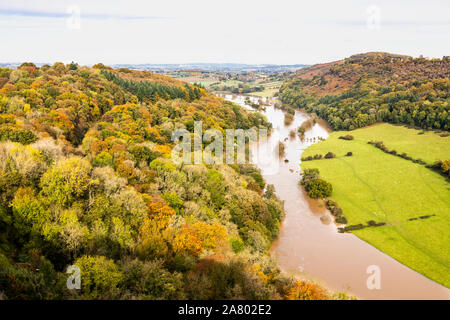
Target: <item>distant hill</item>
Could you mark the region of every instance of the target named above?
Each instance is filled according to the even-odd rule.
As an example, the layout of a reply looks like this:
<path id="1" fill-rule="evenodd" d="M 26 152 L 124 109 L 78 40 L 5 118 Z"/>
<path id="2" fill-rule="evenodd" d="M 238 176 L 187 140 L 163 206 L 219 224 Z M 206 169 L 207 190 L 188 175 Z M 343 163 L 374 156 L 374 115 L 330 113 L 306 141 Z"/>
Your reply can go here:
<path id="1" fill-rule="evenodd" d="M 280 98 L 283 102 L 295 107 L 305 108 L 308 112 L 315 112 L 325 119 L 336 129 L 353 129 L 382 121 L 394 123 L 399 123 L 424 128 L 450 130 L 449 110 L 450 64 L 450 59 L 446 57 L 439 59 L 413 58 L 408 56 L 379 52 L 371 52 L 363 54 L 357 54 L 343 60 L 317 65 L 300 69 L 287 79 L 280 90 Z"/>
<path id="2" fill-rule="evenodd" d="M 207 72 L 220 72 L 243 73 L 249 72 L 269 74 L 275 73 L 292 72 L 302 68 L 310 66 L 305 64 L 282 65 L 272 64 L 250 64 L 228 63 L 198 63 L 176 64 L 155 64 L 147 63 L 145 64 L 115 64 L 111 65 L 114 69 L 126 68 L 126 69 L 146 71 L 160 73 L 179 71 L 193 70 Z M 20 62 L 0 62 L 0 68 L 9 68 L 11 69 L 19 67 L 22 63 Z M 47 63 L 35 63 L 33 64 L 39 67 L 44 65 Z"/>
<path id="3" fill-rule="evenodd" d="M 165 72 L 185 70 L 197 70 L 213 72 L 232 72 L 236 73 L 247 72 L 270 73 L 277 73 L 282 72 L 293 71 L 309 66 L 304 64 L 286 65 L 264 64 L 257 65 L 249 64 L 225 63 L 190 63 L 186 64 L 117 64 L 112 66 L 116 68 L 126 68 L 140 70 L 144 70 L 156 72 Z"/>

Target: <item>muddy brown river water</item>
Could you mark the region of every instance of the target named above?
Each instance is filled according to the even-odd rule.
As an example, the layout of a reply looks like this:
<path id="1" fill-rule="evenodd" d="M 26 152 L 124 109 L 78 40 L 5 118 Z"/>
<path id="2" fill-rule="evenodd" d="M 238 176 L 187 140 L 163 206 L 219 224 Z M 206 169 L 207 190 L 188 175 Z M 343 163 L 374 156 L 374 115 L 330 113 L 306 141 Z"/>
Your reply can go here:
<path id="1" fill-rule="evenodd" d="M 280 199 L 285 201 L 284 206 L 286 214 L 281 226 L 280 237 L 272 244 L 271 253 L 277 259 L 280 269 L 287 273 L 318 282 L 332 290 L 348 292 L 360 299 L 450 299 L 450 290 L 407 267 L 352 234 L 341 234 L 337 232 L 337 227 L 334 223 L 324 224 L 319 217 L 329 214 L 325 208 L 310 200 L 298 185 L 300 178 L 300 163 L 301 155 L 308 146 L 318 142 L 318 138 L 328 138 L 328 133 L 325 124 L 319 122 L 306 132 L 303 141 L 298 137 L 290 138 L 288 133 L 310 117 L 304 113 L 296 110 L 293 123 L 288 126 L 284 126 L 284 112 L 273 107 L 273 100 L 262 98 L 268 104 L 265 111 L 261 111 L 273 125 L 273 132 L 267 139 L 260 141 L 251 147 L 255 161 L 268 184 L 273 184 Z M 367 268 L 373 265 L 378 266 L 380 271 L 380 289 L 369 289 L 367 285 L 368 274 Z M 249 109 L 244 102 L 246 97 L 238 95 L 224 95 L 226 99 L 237 103 Z M 280 140 L 285 143 L 285 155 L 279 158 L 273 150 Z M 258 102 L 258 98 L 251 97 L 252 102 Z"/>

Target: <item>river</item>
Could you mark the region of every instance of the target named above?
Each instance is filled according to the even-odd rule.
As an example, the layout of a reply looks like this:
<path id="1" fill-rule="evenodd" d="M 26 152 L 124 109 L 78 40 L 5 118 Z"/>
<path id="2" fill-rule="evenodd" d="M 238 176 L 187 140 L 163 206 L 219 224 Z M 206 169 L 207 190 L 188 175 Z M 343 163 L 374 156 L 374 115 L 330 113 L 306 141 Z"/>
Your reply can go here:
<path id="1" fill-rule="evenodd" d="M 280 199 L 284 201 L 285 217 L 282 222 L 279 238 L 272 244 L 271 253 L 277 260 L 279 268 L 289 274 L 315 281 L 332 290 L 347 292 L 361 299 L 450 299 L 450 290 L 407 267 L 350 233 L 341 234 L 337 232 L 337 226 L 333 223 L 323 223 L 320 217 L 329 214 L 325 208 L 309 198 L 298 185 L 300 178 L 300 163 L 301 155 L 308 146 L 319 141 L 318 137 L 327 138 L 329 132 L 324 123 L 319 122 L 306 132 L 303 141 L 298 137 L 290 138 L 288 133 L 310 117 L 304 113 L 296 110 L 293 123 L 287 127 L 284 123 L 284 112 L 274 107 L 274 99 L 262 98 L 267 104 L 265 111 L 261 111 L 273 125 L 272 135 L 251 146 L 252 153 L 257 154 L 255 162 L 261 170 L 264 178 L 268 184 L 273 184 Z M 380 271 L 380 289 L 368 289 L 367 280 L 371 274 L 366 273 L 369 266 L 378 266 Z M 222 95 L 226 99 L 237 103 L 248 109 L 253 109 L 245 104 L 245 96 L 237 95 Z M 272 149 L 281 140 L 285 145 L 285 155 L 279 158 Z M 260 98 L 250 97 L 256 104 Z"/>

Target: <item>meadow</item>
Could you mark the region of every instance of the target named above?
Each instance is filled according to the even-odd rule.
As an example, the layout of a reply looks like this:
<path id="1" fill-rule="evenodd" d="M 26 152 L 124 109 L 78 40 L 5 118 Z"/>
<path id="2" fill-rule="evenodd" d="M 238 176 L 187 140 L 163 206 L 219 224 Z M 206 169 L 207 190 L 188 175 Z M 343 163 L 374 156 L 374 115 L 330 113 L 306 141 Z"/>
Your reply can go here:
<path id="1" fill-rule="evenodd" d="M 390 150 L 394 149 L 399 153 L 406 153 L 415 159 L 420 158 L 430 165 L 437 159 L 444 160 L 450 158 L 450 139 L 433 132 L 422 133 L 418 130 L 387 124 L 378 124 L 352 131 L 337 131 L 332 133 L 328 139 L 310 147 L 304 152 L 303 157 L 332 152 L 336 154 L 336 158 L 307 161 L 301 163 L 302 169 L 311 168 L 319 168 L 321 177 L 332 184 L 333 192 L 330 198 L 336 201 L 343 209 L 344 215 L 348 220 L 348 225 L 362 224 L 367 225 L 367 221 L 385 222 L 386 226 L 365 228 L 352 233 L 404 264 L 429 278 L 450 288 L 449 268 L 450 264 L 450 185 L 447 178 L 423 165 L 386 153 L 367 143 L 371 140 L 383 141 Z M 343 140 L 338 137 L 351 134 L 355 140 Z M 417 217 L 433 215 L 423 220 Z M 353 156 L 344 156 L 349 152 L 353 152 Z"/>
<path id="2" fill-rule="evenodd" d="M 234 79 L 225 80 L 217 82 L 207 85 L 208 89 L 219 92 L 228 92 L 238 94 L 238 93 L 245 94 L 262 97 L 274 97 L 278 92 L 282 84 L 282 80 L 271 79 L 265 75 L 256 75 L 257 79 L 247 81 L 243 81 Z"/>
<path id="3" fill-rule="evenodd" d="M 263 97 L 274 97 L 276 93 L 278 93 L 281 83 L 280 81 L 275 81 L 271 82 L 263 83 L 264 87 L 264 90 L 262 91 L 252 92 L 249 94 Z"/>

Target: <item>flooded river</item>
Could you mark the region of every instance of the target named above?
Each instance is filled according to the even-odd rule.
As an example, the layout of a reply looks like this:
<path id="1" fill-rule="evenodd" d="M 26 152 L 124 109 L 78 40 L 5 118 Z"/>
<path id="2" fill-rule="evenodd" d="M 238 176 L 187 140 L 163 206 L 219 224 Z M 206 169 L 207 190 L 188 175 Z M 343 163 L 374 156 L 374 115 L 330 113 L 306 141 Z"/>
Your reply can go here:
<path id="1" fill-rule="evenodd" d="M 290 138 L 288 133 L 310 117 L 306 114 L 296 110 L 293 124 L 284 126 L 284 112 L 274 107 L 272 101 L 264 99 L 268 104 L 265 111 L 261 111 L 273 125 L 273 131 L 270 137 L 252 146 L 252 151 L 258 155 L 256 162 L 268 184 L 273 184 L 279 197 L 285 201 L 284 205 L 286 216 L 282 223 L 280 235 L 277 241 L 272 245 L 271 254 L 276 257 L 279 267 L 287 273 L 314 280 L 331 289 L 350 293 L 361 299 L 450 299 L 450 290 L 412 270 L 352 234 L 338 234 L 336 225 L 332 222 L 328 224 L 322 223 L 321 217 L 329 214 L 324 207 L 309 199 L 298 185 L 300 178 L 300 160 L 302 152 L 310 145 L 318 142 L 318 138 L 328 138 L 328 131 L 325 124 L 319 122 L 306 132 L 303 141 L 298 137 Z M 367 280 L 371 276 L 367 272 L 367 267 L 377 265 L 381 272 L 381 289 L 368 289 Z M 225 95 L 226 99 L 237 103 L 249 109 L 244 102 L 246 97 L 237 95 Z M 285 145 L 285 155 L 279 158 L 272 150 L 281 140 Z M 258 98 L 251 97 L 252 102 L 258 102 Z"/>

